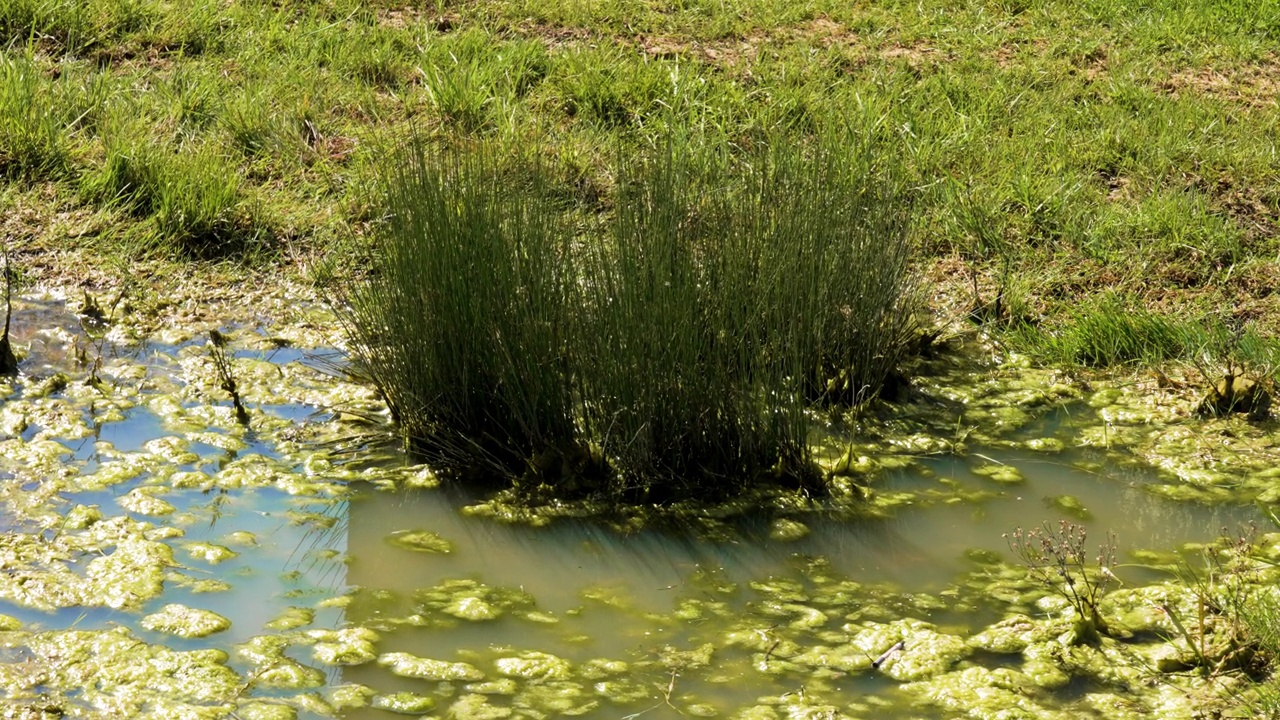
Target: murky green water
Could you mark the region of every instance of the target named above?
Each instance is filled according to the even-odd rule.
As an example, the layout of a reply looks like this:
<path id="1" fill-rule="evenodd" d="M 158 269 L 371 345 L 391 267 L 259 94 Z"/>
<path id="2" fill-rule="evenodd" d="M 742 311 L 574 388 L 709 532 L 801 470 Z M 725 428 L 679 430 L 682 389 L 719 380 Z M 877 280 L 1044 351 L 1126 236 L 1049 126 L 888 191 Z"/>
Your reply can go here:
<path id="1" fill-rule="evenodd" d="M 879 604 L 864 614 L 885 623 L 910 616 L 966 636 L 999 619 L 1007 608 L 999 603 L 983 606 L 980 589 L 964 587 L 981 575 L 981 551 L 1008 555 L 1002 532 L 1058 519 L 1079 520 L 1080 513 L 1062 510 L 1051 501 L 1065 493 L 1076 496 L 1091 518 L 1083 522 L 1099 535 L 1114 528 L 1124 549 L 1165 549 L 1215 538 L 1222 528 L 1257 519 L 1253 508 L 1179 504 L 1144 493 L 1145 474 L 1128 471 L 1085 473 L 1058 459 L 992 452 L 989 457 L 1021 467 L 1028 481 L 1011 490 L 969 471 L 970 461 L 946 459 L 927 464 L 928 472 L 902 471 L 885 480 L 885 488 L 927 492 L 947 478 L 970 492 L 991 494 L 981 501 L 902 509 L 891 518 L 854 523 L 810 518 L 810 535 L 793 543 L 769 540 L 766 524 L 743 522 L 739 542 L 710 543 L 673 531 L 617 536 L 586 523 L 542 528 L 513 527 L 473 521 L 457 513 L 464 502 L 445 493 L 364 493 L 349 505 L 349 582 L 387 595 L 351 606 L 349 621 L 387 625 L 381 649 L 452 661 L 465 658 L 479 668 L 520 650 L 546 651 L 579 665 L 603 658 L 639 664 L 652 715 L 678 716 L 665 700 L 672 662 L 664 662 L 666 648 L 696 649 L 706 642 L 717 648 L 711 667 L 678 674 L 678 695 L 687 704 L 707 703 L 725 715 L 754 706 L 759 697 L 798 692 L 807 685 L 806 671 L 761 671 L 755 646 L 721 649 L 727 635 L 754 633 L 770 642 L 788 637 L 787 626 L 812 609 L 825 616 L 790 638 L 799 644 L 820 645 L 823 632 L 837 632 L 869 602 Z M 529 594 L 556 622 L 544 624 L 506 618 L 404 629 L 396 625 L 422 608 L 413 602 L 414 593 L 460 577 Z M 900 700 L 891 679 L 873 672 L 823 683 L 824 703 L 846 708 L 873 692 L 893 702 Z M 391 545 L 388 536 L 427 528 L 456 543 L 449 555 L 424 554 Z M 387 691 L 423 691 L 424 683 L 395 677 L 382 668 L 364 666 L 345 670 L 344 678 Z M 1116 568 L 1122 579 L 1136 584 L 1169 575 L 1137 566 Z M 605 703 L 583 716 L 616 717 L 645 707 Z M 897 716 L 890 708 L 880 707 L 874 717 Z M 999 666 L 999 658 L 978 659 Z M 373 711 L 351 717 L 378 717 Z"/>
<path id="2" fill-rule="evenodd" d="M 1165 553 L 1261 518 L 1252 505 L 1177 503 L 1144 490 L 1156 477 L 1084 449 L 1053 454 L 970 446 L 967 456 L 922 456 L 873 480 L 876 494 L 894 498 L 891 511 L 854 521 L 814 513 L 796 517 L 809 531 L 791 542 L 774 539 L 773 518 L 741 518 L 717 541 L 680 527 L 621 535 L 590 522 L 564 520 L 538 528 L 466 516 L 473 500 L 454 488 L 407 489 L 395 458 L 370 458 L 341 414 L 369 408 L 369 398 L 322 373 L 310 352 L 272 348 L 264 331 L 235 334 L 235 361 L 254 421 L 239 427 L 205 365 L 206 349 L 197 337 L 172 344 L 109 342 L 102 345 L 104 390 L 84 387 L 73 344 L 81 331 L 54 302 L 19 316 L 18 339 L 31 347 L 27 378 L 8 387 L 0 436 L 4 542 L 0 613 L 17 621 L 6 635 L 6 708 L 30 709 L 51 702 L 69 716 L 242 717 L 390 717 L 388 708 L 456 717 L 898 717 L 987 716 L 1011 702 L 1022 715 L 1117 716 L 1100 696 L 1123 696 L 1124 683 L 1098 675 L 1030 683 L 1014 692 L 1000 673 L 1044 674 L 1031 656 L 991 650 L 971 638 L 1011 615 L 1050 618 L 1063 612 L 1010 561 L 1003 532 L 1062 519 L 1083 523 L 1097 539 L 1113 529 L 1121 549 L 1119 611 L 1140 615 L 1153 603 L 1124 593 L 1171 577 L 1167 570 L 1123 559 L 1142 549 Z M 203 670 L 231 668 L 222 689 L 204 694 L 178 684 L 171 692 L 139 669 L 137 682 L 105 681 L 91 658 L 155 668 L 175 661 L 129 656 L 137 643 L 203 657 Z M 100 579 L 93 563 L 124 556 L 136 544 L 146 552 L 121 572 L 163 579 L 153 590 Z M 230 624 L 203 637 L 182 637 L 206 618 L 187 609 L 214 612 Z M 65 658 L 47 649 L 68 630 L 90 631 Z M 1054 433 L 1052 412 L 1024 430 L 1029 438 Z M 90 638 L 127 638 L 124 648 L 86 649 Z M 70 376 L 64 388 L 41 386 L 59 368 Z M 1016 467 L 1022 480 L 991 476 L 991 467 Z M 900 640 L 906 643 L 875 668 L 871 662 Z M 93 534 L 119 517 L 122 530 Z M 102 519 L 82 520 L 95 507 Z"/>

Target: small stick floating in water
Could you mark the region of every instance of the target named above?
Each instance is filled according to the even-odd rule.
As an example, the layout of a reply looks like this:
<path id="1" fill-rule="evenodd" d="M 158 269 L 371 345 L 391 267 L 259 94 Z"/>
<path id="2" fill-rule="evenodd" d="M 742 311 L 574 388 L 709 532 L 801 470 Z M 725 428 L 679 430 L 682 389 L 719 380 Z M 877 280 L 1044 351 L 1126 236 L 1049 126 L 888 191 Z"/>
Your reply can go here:
<path id="1" fill-rule="evenodd" d="M 872 662 L 872 667 L 877 669 L 894 654 L 904 648 L 906 642 L 900 640 L 892 646 Z"/>

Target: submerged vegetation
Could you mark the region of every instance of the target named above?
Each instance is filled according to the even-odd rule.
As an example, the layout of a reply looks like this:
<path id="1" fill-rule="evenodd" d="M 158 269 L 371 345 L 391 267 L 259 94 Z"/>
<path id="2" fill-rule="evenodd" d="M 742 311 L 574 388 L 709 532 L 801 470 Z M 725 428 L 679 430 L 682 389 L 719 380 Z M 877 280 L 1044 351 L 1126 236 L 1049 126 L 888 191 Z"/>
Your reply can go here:
<path id="1" fill-rule="evenodd" d="M 676 134 L 655 150 L 620 163 L 614 204 L 598 234 L 573 233 L 570 212 L 552 196 L 549 170 L 531 162 L 500 161 L 493 146 L 452 153 L 411 145 L 392 164 L 384 185 L 388 216 L 368 279 L 345 295 L 342 315 L 355 341 L 356 366 L 378 386 L 416 449 L 454 474 L 481 471 L 529 489 L 571 496 L 594 492 L 633 502 L 723 496 L 765 478 L 819 491 L 810 450 L 810 406 L 863 403 L 879 392 L 915 341 L 916 299 L 908 264 L 909 194 L 872 140 L 843 130 L 812 144 L 780 135 L 738 156 Z"/>

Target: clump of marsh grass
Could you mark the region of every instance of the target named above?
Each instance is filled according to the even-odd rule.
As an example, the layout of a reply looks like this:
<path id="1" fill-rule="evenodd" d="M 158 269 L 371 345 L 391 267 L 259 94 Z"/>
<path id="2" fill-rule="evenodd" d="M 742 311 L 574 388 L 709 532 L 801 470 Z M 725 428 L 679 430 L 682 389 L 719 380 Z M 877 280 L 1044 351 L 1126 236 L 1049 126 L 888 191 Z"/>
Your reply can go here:
<path id="1" fill-rule="evenodd" d="M 733 209 L 732 216 L 744 219 L 764 254 L 760 270 L 770 281 L 758 290 L 766 295 L 772 339 L 768 353 L 777 356 L 796 351 L 798 367 L 788 373 L 804 379 L 806 398 L 822 405 L 848 406 L 861 403 L 876 395 L 906 355 L 918 330 L 915 304 L 918 300 L 915 276 L 909 272 L 910 246 L 907 237 L 911 213 L 910 197 L 896 165 L 886 161 L 877 144 L 848 128 L 824 130 L 812 143 L 780 138 L 745 172 L 751 183 L 746 202 Z"/>
<path id="2" fill-rule="evenodd" d="M 104 122 L 102 163 L 82 176 L 79 187 L 86 198 L 137 217 L 152 219 L 154 241 L 188 258 L 210 259 L 248 252 L 264 247 L 266 234 L 257 208 L 245 191 L 243 177 L 233 162 L 212 144 L 181 145 L 158 142 L 149 136 L 142 124 L 124 114 L 132 110 L 126 105 Z"/>
<path id="3" fill-rule="evenodd" d="M 66 173 L 70 166 L 70 120 L 57 83 L 50 81 L 29 53 L 0 56 L 0 176 L 27 179 L 42 179 Z"/>
<path id="4" fill-rule="evenodd" d="M 1280 367 L 1280 339 L 1259 332 L 1256 327 L 1215 317 L 1184 318 L 1158 313 L 1125 301 L 1121 297 L 1109 294 L 1099 299 L 1082 304 L 1067 321 L 1055 327 L 1044 328 L 1025 325 L 1014 327 L 1005 336 L 1012 346 L 1052 361 L 1096 367 L 1111 367 L 1129 364 L 1153 364 L 1176 361 L 1192 364 L 1211 386 L 1220 377 L 1247 377 L 1254 382 L 1272 383 Z"/>
<path id="5" fill-rule="evenodd" d="M 165 148 L 149 137 L 143 124 L 132 118 L 136 108 L 126 105 L 117 105 L 102 124 L 103 162 L 83 174 L 80 179 L 80 189 L 84 199 L 140 217 L 148 216 L 156 209 L 155 195 L 163 172 Z"/>
<path id="6" fill-rule="evenodd" d="M 449 154 L 413 143 L 396 156 L 383 180 L 384 234 L 368 282 L 341 293 L 340 313 L 351 337 L 355 364 L 379 388 L 415 449 L 445 470 L 513 480 L 519 488 L 565 496 L 588 492 L 645 504 L 725 497 L 762 480 L 820 492 L 808 442 L 812 404 L 848 406 L 871 398 L 907 351 L 913 327 L 906 233 L 909 210 L 902 185 L 880 162 L 872 146 L 851 133 L 833 133 L 812 142 L 783 137 L 735 156 L 720 146 L 673 133 L 660 148 L 620 159 L 615 193 L 600 235 L 573 236 L 549 177 L 537 163 L 501 159 L 493 144 Z"/>
<path id="7" fill-rule="evenodd" d="M 92 20 L 93 13 L 87 9 L 84 3 L 72 2 L 41 2 L 37 0 L 3 0 L 0 4 L 0 31 L 8 38 L 37 37 L 50 40 L 71 53 L 91 42 L 95 29 Z"/>
<path id="8" fill-rule="evenodd" d="M 909 207 L 901 186 L 878 166 L 870 145 L 851 134 L 832 133 L 813 142 L 781 137 L 737 157 L 677 134 L 651 156 L 622 162 L 609 241 L 592 248 L 583 284 L 588 327 L 575 335 L 590 348 L 591 363 L 582 368 L 589 433 L 628 484 L 625 489 L 705 496 L 733 491 L 764 478 L 814 487 L 807 411 L 810 404 L 849 405 L 871 398 L 906 352 L 913 321 L 906 232 Z"/>
<path id="9" fill-rule="evenodd" d="M 350 335 L 355 363 L 379 389 L 416 450 L 448 471 L 497 477 L 521 476 L 526 463 L 540 452 L 569 452 L 575 441 L 572 382 L 565 354 L 565 298 L 575 278 L 556 209 L 538 198 L 545 176 L 536 169 L 502 162 L 495 148 L 481 145 L 469 152 L 449 154 L 414 143 L 397 155 L 382 183 L 386 219 L 371 281 L 345 294 L 341 315 Z"/>
<path id="10" fill-rule="evenodd" d="M 1098 367 L 1105 367 L 1138 362 L 1156 362 L 1188 356 L 1199 344 L 1201 333 L 1186 324 L 1143 308 L 1130 307 L 1114 296 L 1107 296 L 1097 302 L 1088 304 L 1073 313 L 1070 321 L 1057 333 L 1040 335 L 1033 345 L 1039 345 L 1046 354 L 1064 361 Z"/>
<path id="11" fill-rule="evenodd" d="M 785 364 L 767 363 L 767 296 L 759 291 L 771 281 L 760 276 L 765 258 L 757 238 L 733 226 L 734 203 L 716 199 L 707 180 L 724 165 L 709 152 L 670 145 L 652 156 L 622 161 L 615 213 L 607 240 L 584 249 L 580 327 L 573 335 L 579 344 L 586 430 L 620 474 L 619 491 L 633 500 L 660 501 L 728 493 L 775 469 L 803 477 L 808 464 L 807 418 Z"/>
<path id="12" fill-rule="evenodd" d="M 158 234 L 180 252 L 191 257 L 210 258 L 248 249 L 262 229 L 254 227 L 255 222 L 242 188 L 242 178 L 233 164 L 212 146 L 204 146 L 192 152 L 182 151 L 165 157 L 154 190 L 154 205 L 153 216 Z"/>

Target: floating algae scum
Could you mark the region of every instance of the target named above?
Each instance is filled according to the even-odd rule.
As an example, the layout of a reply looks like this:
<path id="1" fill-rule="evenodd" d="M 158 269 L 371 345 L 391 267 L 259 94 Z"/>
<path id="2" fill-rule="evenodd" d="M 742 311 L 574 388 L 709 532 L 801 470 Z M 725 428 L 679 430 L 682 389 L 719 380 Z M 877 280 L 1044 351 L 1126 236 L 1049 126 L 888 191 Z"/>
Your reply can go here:
<path id="1" fill-rule="evenodd" d="M 1168 581 L 1182 545 L 1261 518 L 1253 506 L 1180 501 L 1148 491 L 1157 476 L 1100 448 L 1051 451 L 1051 436 L 1086 438 L 1101 416 L 1081 401 L 1031 413 L 1019 430 L 974 429 L 967 454 L 929 453 L 922 433 L 867 447 L 854 464 L 881 468 L 858 481 L 871 489 L 861 517 L 834 511 L 690 521 L 687 527 L 619 533 L 587 520 L 559 519 L 544 527 L 496 522 L 491 505 L 445 486 L 401 458 L 357 419 L 378 412 L 369 392 L 318 370 L 305 332 L 290 343 L 260 327 L 228 332 L 233 368 L 252 419 L 243 427 L 218 384 L 202 334 L 192 331 L 149 340 L 113 336 L 99 346 L 102 384 L 90 388 L 77 365 L 78 322 L 56 298 L 23 303 L 14 326 L 28 376 L 4 381 L 0 423 L 0 502 L 4 502 L 1 704 L 22 717 L 390 717 L 389 712 L 455 717 L 813 716 L 888 717 L 1025 715 L 1125 717 L 1145 711 L 1180 717 L 1224 690 L 1156 674 L 1175 633 L 1160 605 L 1194 618 L 1185 587 Z M 1071 630 L 1064 603 L 1011 561 L 1001 532 L 1060 519 L 1082 522 L 1095 538 L 1116 530 L 1122 557 L 1114 571 L 1127 584 L 1106 596 L 1103 609 L 1136 636 L 1123 645 L 1069 646 L 1058 638 Z"/>

